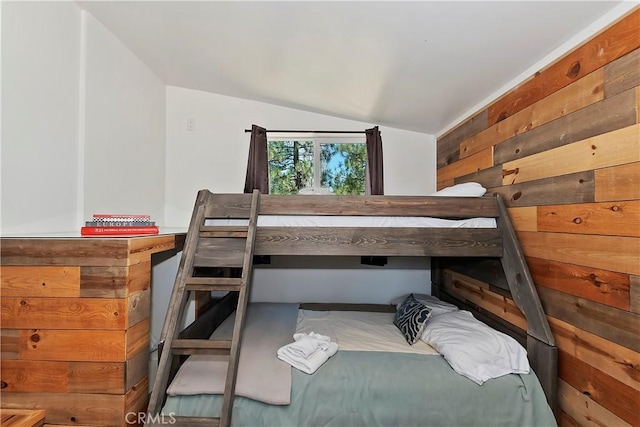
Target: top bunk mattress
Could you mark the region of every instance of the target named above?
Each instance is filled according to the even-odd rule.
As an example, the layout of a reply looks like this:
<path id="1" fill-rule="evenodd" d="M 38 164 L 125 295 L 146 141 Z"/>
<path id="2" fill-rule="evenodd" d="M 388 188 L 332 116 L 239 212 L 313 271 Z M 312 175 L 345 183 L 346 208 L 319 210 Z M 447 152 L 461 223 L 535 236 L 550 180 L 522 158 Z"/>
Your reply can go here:
<path id="1" fill-rule="evenodd" d="M 362 227 L 435 228 L 496 228 L 496 218 L 471 218 L 460 220 L 453 220 L 430 217 L 379 216 L 334 216 L 312 215 L 259 215 L 257 225 L 259 227 Z M 205 222 L 205 226 L 248 226 L 248 220 L 234 219 L 210 219 Z"/>

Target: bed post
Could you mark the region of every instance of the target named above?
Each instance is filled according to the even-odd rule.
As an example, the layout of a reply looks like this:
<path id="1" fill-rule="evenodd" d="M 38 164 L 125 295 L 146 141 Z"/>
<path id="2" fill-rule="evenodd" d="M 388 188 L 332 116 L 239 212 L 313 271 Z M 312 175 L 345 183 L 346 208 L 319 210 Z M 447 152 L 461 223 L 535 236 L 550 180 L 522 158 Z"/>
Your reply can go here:
<path id="1" fill-rule="evenodd" d="M 557 350 L 552 332 L 538 296 L 536 289 L 514 229 L 509 218 L 505 204 L 500 194 L 495 194 L 499 210 L 498 227 L 501 231 L 503 243 L 503 254 L 501 258 L 501 263 L 513 298 L 515 303 L 525 316 L 527 321 L 527 349 L 529 360 L 546 394 L 549 404 L 555 413 L 557 394 Z"/>

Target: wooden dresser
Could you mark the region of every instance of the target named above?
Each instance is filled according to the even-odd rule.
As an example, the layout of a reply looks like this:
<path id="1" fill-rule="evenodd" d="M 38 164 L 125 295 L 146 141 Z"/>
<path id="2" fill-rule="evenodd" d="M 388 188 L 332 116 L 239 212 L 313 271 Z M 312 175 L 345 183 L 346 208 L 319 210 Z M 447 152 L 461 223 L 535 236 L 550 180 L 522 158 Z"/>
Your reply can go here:
<path id="1" fill-rule="evenodd" d="M 46 424 L 125 426 L 127 414 L 146 410 L 148 398 L 149 331 L 152 255 L 180 249 L 184 240 L 184 233 L 174 233 L 141 237 L 92 238 L 72 237 L 0 238 L 1 284 L 1 399 L 3 408 L 25 408 L 46 410 Z"/>

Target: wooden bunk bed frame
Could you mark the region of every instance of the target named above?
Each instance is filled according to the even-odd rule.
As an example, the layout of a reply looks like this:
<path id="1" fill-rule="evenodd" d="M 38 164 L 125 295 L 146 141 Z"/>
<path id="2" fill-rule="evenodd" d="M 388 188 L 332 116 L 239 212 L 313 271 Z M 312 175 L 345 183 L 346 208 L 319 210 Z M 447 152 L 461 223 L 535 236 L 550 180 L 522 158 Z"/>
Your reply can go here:
<path id="1" fill-rule="evenodd" d="M 501 195 L 486 195 L 482 197 L 386 196 L 358 196 L 302 195 L 298 196 L 260 195 L 258 215 L 388 216 L 429 217 L 460 219 L 487 217 L 496 219 L 497 228 L 425 228 L 403 227 L 302 227 L 259 226 L 255 228 L 253 255 L 384 256 L 460 257 L 493 260 L 500 263 L 504 272 L 505 288 L 527 320 L 526 343 L 529 360 L 545 392 L 551 408 L 555 410 L 557 371 L 557 351 L 552 333 Z M 205 190 L 200 190 L 196 204 L 205 204 L 203 216 L 207 219 L 247 218 L 256 194 L 213 194 Z M 237 306 L 237 293 L 231 292 L 213 304 L 178 336 L 183 339 L 208 337 Z M 516 337 L 512 326 L 501 318 L 490 318 L 490 326 L 503 331 L 523 342 L 522 336 Z M 208 259 L 208 246 L 202 244 L 196 252 L 195 258 Z M 473 310 L 480 320 L 486 321 L 488 316 L 463 303 L 462 308 Z M 433 276 L 436 282 L 439 274 L 439 265 L 436 261 Z M 206 235 L 208 227 L 200 225 L 200 235 Z M 460 301 L 444 295 L 445 299 L 460 305 Z M 226 269 L 225 275 L 233 277 L 233 269 Z M 435 292 L 441 294 L 438 283 L 433 283 Z"/>

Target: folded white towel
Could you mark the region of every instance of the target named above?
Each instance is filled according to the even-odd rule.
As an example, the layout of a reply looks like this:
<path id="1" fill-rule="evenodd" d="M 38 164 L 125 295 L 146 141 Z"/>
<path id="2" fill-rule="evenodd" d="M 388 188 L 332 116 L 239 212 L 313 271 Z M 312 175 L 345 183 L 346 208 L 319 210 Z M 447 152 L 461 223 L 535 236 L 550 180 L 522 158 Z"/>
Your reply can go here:
<path id="1" fill-rule="evenodd" d="M 312 374 L 332 356 L 337 352 L 338 346 L 336 342 L 331 342 L 329 337 L 323 336 L 312 332 L 308 334 L 295 334 L 294 337 L 295 342 L 286 345 L 277 350 L 277 354 L 278 358 L 288 363 L 295 368 L 308 374 Z"/>
<path id="2" fill-rule="evenodd" d="M 303 333 L 297 333 L 292 336 L 296 342 L 289 344 L 288 350 L 296 357 L 308 358 L 318 351 L 321 350 L 327 350 L 331 341 L 329 337 L 311 332 L 309 334 Z"/>

